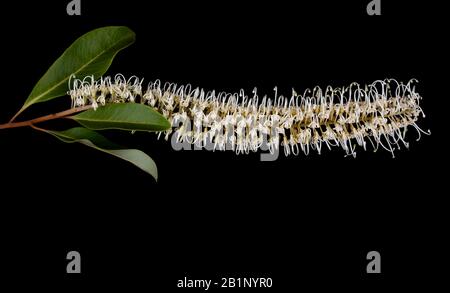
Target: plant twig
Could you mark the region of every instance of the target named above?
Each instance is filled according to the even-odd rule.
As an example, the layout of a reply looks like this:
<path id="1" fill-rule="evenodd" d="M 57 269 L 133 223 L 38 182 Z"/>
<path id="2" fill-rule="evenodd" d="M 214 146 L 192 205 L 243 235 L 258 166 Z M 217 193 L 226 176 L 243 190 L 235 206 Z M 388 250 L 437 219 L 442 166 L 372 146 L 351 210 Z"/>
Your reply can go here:
<path id="1" fill-rule="evenodd" d="M 93 105 L 88 105 L 84 106 L 70 109 L 60 112 L 52 114 L 47 115 L 40 117 L 25 121 L 17 122 L 9 122 L 4 124 L 0 124 L 0 129 L 4 129 L 21 127 L 32 126 L 32 125 L 46 121 L 62 118 L 64 118 L 70 115 L 87 110 L 93 107 L 91 106 Z"/>

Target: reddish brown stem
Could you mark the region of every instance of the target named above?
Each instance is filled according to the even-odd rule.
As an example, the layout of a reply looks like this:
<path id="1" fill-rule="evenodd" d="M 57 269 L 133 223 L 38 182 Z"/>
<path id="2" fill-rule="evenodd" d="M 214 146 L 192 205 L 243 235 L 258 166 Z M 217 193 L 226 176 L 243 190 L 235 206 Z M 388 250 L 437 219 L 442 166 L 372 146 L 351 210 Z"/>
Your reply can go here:
<path id="1" fill-rule="evenodd" d="M 19 122 L 9 122 L 4 124 L 0 124 L 0 129 L 4 129 L 21 127 L 32 126 L 32 125 L 46 121 L 62 118 L 64 118 L 70 115 L 83 111 L 84 111 L 89 109 L 93 107 L 90 105 L 86 105 L 88 106 L 84 106 L 70 109 L 60 112 L 40 117 L 25 121 Z"/>

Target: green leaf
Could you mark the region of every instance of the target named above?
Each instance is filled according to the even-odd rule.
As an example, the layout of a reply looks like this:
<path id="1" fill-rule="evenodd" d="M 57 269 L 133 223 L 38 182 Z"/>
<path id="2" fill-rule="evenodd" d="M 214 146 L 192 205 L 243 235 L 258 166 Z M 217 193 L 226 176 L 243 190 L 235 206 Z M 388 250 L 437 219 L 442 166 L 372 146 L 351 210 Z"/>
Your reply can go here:
<path id="1" fill-rule="evenodd" d="M 93 30 L 85 34 L 79 38 L 69 47 L 65 51 L 51 66 L 38 82 L 25 102 L 19 113 L 33 104 L 46 101 L 65 95 L 68 90 L 68 81 L 73 74 L 80 78 L 93 75 L 95 79 L 104 74 L 111 64 L 114 57 L 119 51 L 132 44 L 135 40 L 135 33 L 127 27 L 119 26 L 111 26 Z"/>
<path id="2" fill-rule="evenodd" d="M 71 117 L 86 128 L 98 130 L 111 129 L 133 130 L 146 131 L 161 131 L 166 130 L 171 127 L 170 123 L 159 113 L 147 105 L 136 103 L 116 103 L 98 107 L 96 110 L 91 109 Z"/>
<path id="3" fill-rule="evenodd" d="M 62 141 L 68 143 L 78 142 L 95 149 L 112 155 L 129 162 L 151 175 L 157 180 L 158 176 L 157 167 L 154 161 L 142 151 L 135 149 L 121 149 L 118 145 L 113 143 L 102 135 L 92 130 L 81 127 L 76 127 L 63 131 L 56 131 L 40 129 L 56 137 Z"/>

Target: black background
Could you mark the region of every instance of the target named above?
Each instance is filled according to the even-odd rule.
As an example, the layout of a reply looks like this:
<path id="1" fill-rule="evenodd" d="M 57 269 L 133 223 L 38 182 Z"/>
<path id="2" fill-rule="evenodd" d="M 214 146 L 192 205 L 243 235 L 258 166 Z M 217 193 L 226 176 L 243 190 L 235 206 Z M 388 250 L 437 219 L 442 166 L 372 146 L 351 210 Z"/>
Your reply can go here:
<path id="1" fill-rule="evenodd" d="M 261 162 L 258 154 L 236 156 L 233 152 L 173 151 L 169 142 L 159 141 L 152 134 L 107 133 L 121 143 L 144 151 L 154 158 L 159 168 L 159 183 L 131 165 L 79 145 L 65 145 L 53 138 L 29 129 L 2 130 L 0 134 L 2 241 L 1 265 L 8 272 L 5 276 L 19 286 L 46 284 L 64 291 L 74 288 L 143 288 L 147 290 L 176 290 L 176 280 L 184 278 L 273 277 L 273 291 L 311 287 L 318 289 L 331 288 L 380 289 L 420 285 L 431 286 L 442 275 L 437 266 L 443 254 L 440 241 L 442 213 L 439 209 L 446 172 L 444 138 L 437 129 L 446 118 L 437 114 L 445 96 L 445 83 L 439 83 L 436 71 L 442 66 L 443 18 L 436 13 L 440 9 L 429 4 L 406 1 L 382 1 L 382 17 L 368 17 L 364 9 L 369 1 L 278 1 L 265 4 L 253 1 L 209 1 L 205 3 L 121 1 L 82 1 L 82 16 L 66 16 L 65 8 L 69 1 L 4 4 L 2 12 L 13 19 L 2 19 L 3 75 L 1 121 L 7 121 L 20 107 L 38 79 L 71 42 L 87 31 L 104 25 L 127 25 L 137 33 L 137 42 L 119 54 L 108 72 L 173 82 L 226 91 L 251 90 L 257 85 L 260 93 L 272 94 L 273 87 L 278 86 L 279 92 L 289 95 L 292 87 L 300 90 L 317 85 L 344 86 L 355 80 L 363 84 L 389 77 L 405 81 L 417 77 L 426 117 L 418 125 L 433 132 L 417 143 L 414 129 L 409 132 L 410 150 L 396 151 L 394 160 L 388 152 L 358 152 L 357 158 L 345 157 L 342 150 L 286 158 L 282 154 L 275 162 Z M 68 108 L 70 99 L 32 106 L 19 120 Z M 382 255 L 382 275 L 365 275 L 366 252 L 377 249 Z M 70 249 L 80 251 L 82 258 L 82 275 L 67 275 L 65 256 Z M 47 123 L 47 127 L 62 128 L 62 123 Z"/>

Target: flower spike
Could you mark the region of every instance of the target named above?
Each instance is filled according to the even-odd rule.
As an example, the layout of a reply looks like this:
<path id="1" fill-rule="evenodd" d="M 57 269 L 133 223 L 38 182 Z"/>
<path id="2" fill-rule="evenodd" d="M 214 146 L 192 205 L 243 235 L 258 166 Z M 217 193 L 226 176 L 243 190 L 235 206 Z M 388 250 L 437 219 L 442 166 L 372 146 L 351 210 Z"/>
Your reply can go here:
<path id="1" fill-rule="evenodd" d="M 109 103 L 141 103 L 149 105 L 159 112 L 172 124 L 173 128 L 164 132 L 166 141 L 173 132 L 177 142 L 187 142 L 203 148 L 211 144 L 214 150 L 222 150 L 231 149 L 238 154 L 258 151 L 265 144 L 271 154 L 283 146 L 285 155 L 298 155 L 301 151 L 308 156 L 310 150 L 316 150 L 320 155 L 325 145 L 329 150 L 339 145 L 348 155 L 356 156 L 357 145 L 367 151 L 368 142 L 376 152 L 380 146 L 394 155 L 394 151 L 402 145 L 408 148 L 406 133 L 409 125 L 418 131 L 418 141 L 422 134 L 431 134 L 417 126 L 418 117 L 426 117 L 419 103 L 422 98 L 415 90 L 416 79 L 412 79 L 405 84 L 394 79 L 378 80 L 369 85 L 361 86 L 355 82 L 346 87 L 336 87 L 328 86 L 324 89 L 317 86 L 312 90 L 306 89 L 302 95 L 293 89 L 290 99 L 278 94 L 278 88 L 274 86 L 274 98 L 265 96 L 260 100 L 255 87 L 251 96 L 247 96 L 243 89 L 236 93 L 230 93 L 211 91 L 206 92 L 202 89 L 193 87 L 189 84 L 184 86 L 166 82 L 162 85 L 160 80 L 151 81 L 144 91 L 143 86 L 143 79 L 133 76 L 127 79 L 121 73 L 113 77 L 103 77 L 96 81 L 91 76 L 80 80 L 71 76 L 68 93 L 71 97 L 73 108 L 91 104 L 94 109 Z"/>

